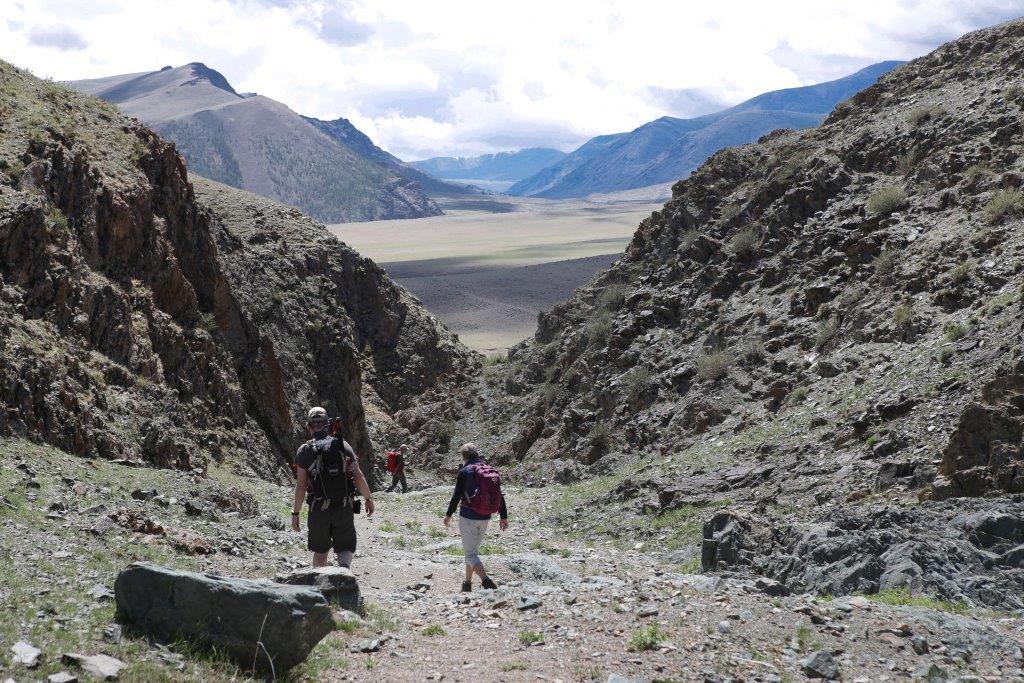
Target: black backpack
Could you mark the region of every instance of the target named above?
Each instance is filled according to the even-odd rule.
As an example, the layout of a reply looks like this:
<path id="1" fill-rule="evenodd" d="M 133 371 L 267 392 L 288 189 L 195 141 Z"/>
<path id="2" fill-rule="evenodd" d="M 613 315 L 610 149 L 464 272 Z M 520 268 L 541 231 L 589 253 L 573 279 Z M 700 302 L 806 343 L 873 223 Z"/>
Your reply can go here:
<path id="1" fill-rule="evenodd" d="M 355 494 L 356 488 L 348 472 L 347 467 L 352 456 L 348 454 L 351 449 L 343 439 L 328 435 L 323 438 L 309 440 L 306 445 L 313 449 L 314 459 L 308 470 L 310 478 L 309 493 L 310 501 L 327 499 L 334 503 L 341 503 Z"/>

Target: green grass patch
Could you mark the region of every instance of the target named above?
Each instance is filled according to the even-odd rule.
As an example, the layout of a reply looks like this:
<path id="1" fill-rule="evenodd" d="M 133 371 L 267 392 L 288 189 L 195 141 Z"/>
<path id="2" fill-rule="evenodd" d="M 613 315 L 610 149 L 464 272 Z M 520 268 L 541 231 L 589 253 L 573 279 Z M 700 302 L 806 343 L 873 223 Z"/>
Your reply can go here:
<path id="1" fill-rule="evenodd" d="M 912 595 L 906 587 L 884 589 L 875 594 L 863 596 L 871 601 L 892 606 L 901 606 L 920 607 L 957 614 L 967 614 L 969 609 L 965 603 L 941 600 L 924 595 Z"/>
<path id="2" fill-rule="evenodd" d="M 517 637 L 520 643 L 525 646 L 531 646 L 543 642 L 543 635 L 537 631 L 529 630 L 520 631 Z"/>
<path id="3" fill-rule="evenodd" d="M 662 630 L 658 624 L 653 623 L 642 629 L 633 632 L 628 643 L 628 649 L 637 652 L 644 652 L 658 649 L 667 639 L 667 635 Z"/>
<path id="4" fill-rule="evenodd" d="M 523 662 L 504 662 L 499 665 L 499 670 L 507 673 L 517 671 L 527 671 L 527 664 Z"/>
<path id="5" fill-rule="evenodd" d="M 441 626 L 437 624 L 431 624 L 422 629 L 421 633 L 425 636 L 441 636 L 446 635 L 445 629 Z"/>
<path id="6" fill-rule="evenodd" d="M 893 186 L 890 186 L 881 188 L 871 195 L 866 205 L 866 208 L 869 214 L 882 216 L 890 214 L 904 207 L 907 200 L 906 192 L 901 188 Z"/>

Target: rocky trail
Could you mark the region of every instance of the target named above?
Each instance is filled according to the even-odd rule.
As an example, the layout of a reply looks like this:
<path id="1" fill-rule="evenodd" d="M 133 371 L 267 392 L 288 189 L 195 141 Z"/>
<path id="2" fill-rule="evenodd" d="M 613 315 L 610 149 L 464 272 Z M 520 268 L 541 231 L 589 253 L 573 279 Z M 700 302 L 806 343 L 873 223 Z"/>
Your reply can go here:
<path id="1" fill-rule="evenodd" d="M 364 598 L 364 616 L 338 611 L 337 626 L 289 676 L 289 680 L 559 680 L 772 681 L 840 678 L 844 680 L 1016 680 L 1022 678 L 1021 617 L 895 593 L 837 598 L 791 595 L 774 581 L 733 576 L 704 576 L 668 561 L 676 557 L 659 544 L 580 537 L 563 529 L 561 504 L 574 495 L 569 487 L 509 488 L 511 527 L 504 535 L 493 530 L 484 548 L 486 562 L 500 589 L 461 594 L 462 559 L 458 537 L 439 523 L 449 491 L 437 486 L 405 494 L 379 494 L 377 515 L 358 518 L 360 548 L 354 568 Z M 5 570 L 0 577 L 0 668 L 14 681 L 40 680 L 58 674 L 83 675 L 64 653 L 104 654 L 124 663 L 119 680 L 239 680 L 246 676 L 226 658 L 183 642 L 160 645 L 130 634 L 114 621 L 113 580 L 131 561 L 148 560 L 177 568 L 261 579 L 305 565 L 309 558 L 302 537 L 285 529 L 289 489 L 217 469 L 204 474 L 160 471 L 68 457 L 60 451 L 16 441 L 4 443 L 0 546 Z M 40 650 L 31 668 L 15 652 L 16 642 Z"/>

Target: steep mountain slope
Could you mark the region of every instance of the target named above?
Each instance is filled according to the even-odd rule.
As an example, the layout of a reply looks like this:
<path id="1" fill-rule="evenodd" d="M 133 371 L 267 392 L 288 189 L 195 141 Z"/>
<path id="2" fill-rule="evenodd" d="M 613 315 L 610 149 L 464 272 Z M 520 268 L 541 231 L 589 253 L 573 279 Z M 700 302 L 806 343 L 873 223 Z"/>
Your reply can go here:
<path id="1" fill-rule="evenodd" d="M 337 141 L 364 157 L 379 163 L 411 183 L 418 183 L 421 189 L 431 198 L 476 196 L 482 194 L 478 188 L 456 183 L 446 182 L 403 161 L 373 144 L 372 140 L 358 129 L 348 120 L 344 118 L 326 121 L 308 117 L 303 117 L 314 126 Z"/>
<path id="2" fill-rule="evenodd" d="M 151 125 L 157 132 L 176 143 L 195 174 L 293 205 L 323 221 L 336 222 L 420 217 L 440 214 L 438 207 L 425 195 L 415 179 L 396 173 L 394 169 L 347 146 L 280 103 L 260 95 L 239 95 L 221 74 L 197 62 L 178 67 L 147 73 L 73 82 L 72 86 L 118 105 L 122 111 Z"/>
<path id="3" fill-rule="evenodd" d="M 586 196 L 591 193 L 621 190 L 674 181 L 684 177 L 716 151 L 725 147 L 754 141 L 760 136 L 779 128 L 801 129 L 816 126 L 837 103 L 875 82 L 878 77 L 897 66 L 900 62 L 883 62 L 865 68 L 847 77 L 826 83 L 765 93 L 725 110 L 693 119 L 661 118 L 629 132 L 594 138 L 559 162 L 512 186 L 507 192 L 512 195 L 557 198 Z"/>
<path id="4" fill-rule="evenodd" d="M 454 380 L 476 361 L 434 318 L 369 260 L 363 259 L 295 209 L 202 180 L 199 200 L 172 145 L 102 101 L 38 79 L 0 62 L 0 241 L 2 245 L 0 307 L 5 329 L 0 348 L 0 401 L 5 405 L 0 431 L 51 444 L 76 454 L 143 461 L 169 467 L 202 467 L 210 456 L 267 477 L 279 474 L 304 436 L 303 411 L 314 401 L 345 418 L 350 437 L 372 475 L 372 450 L 362 399 L 367 394 L 383 417 Z"/>
<path id="5" fill-rule="evenodd" d="M 1015 80 L 1024 62 L 1024 21 L 968 35 L 894 71 L 837 108 L 818 129 L 773 133 L 753 145 L 720 151 L 673 189 L 673 199 L 641 224 L 622 260 L 541 319 L 535 340 L 509 352 L 510 363 L 488 369 L 483 409 L 461 427 L 468 431 L 494 426 L 487 447 L 520 464 L 523 475 L 571 482 L 588 473 L 609 475 L 583 487 L 563 519 L 570 533 L 608 533 L 679 548 L 676 561 L 700 558 L 705 570 L 728 569 L 771 576 L 795 591 L 828 592 L 924 591 L 948 600 L 1012 609 L 1024 608 L 1024 403 L 1024 326 L 1021 322 L 1024 263 L 1024 156 L 1024 88 Z"/>
<path id="6" fill-rule="evenodd" d="M 436 157 L 410 163 L 412 165 L 439 178 L 462 180 L 518 181 L 533 175 L 542 169 L 561 160 L 567 154 L 556 149 L 544 148 L 527 148 L 514 152 L 504 152 L 473 157 Z"/>

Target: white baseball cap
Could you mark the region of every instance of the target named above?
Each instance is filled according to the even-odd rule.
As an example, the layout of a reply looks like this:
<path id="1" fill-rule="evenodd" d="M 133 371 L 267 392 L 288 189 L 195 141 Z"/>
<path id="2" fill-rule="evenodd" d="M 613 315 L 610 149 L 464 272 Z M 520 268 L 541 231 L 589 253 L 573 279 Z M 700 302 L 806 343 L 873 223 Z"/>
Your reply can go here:
<path id="1" fill-rule="evenodd" d="M 328 421 L 328 415 L 326 410 L 322 407 L 314 407 L 309 410 L 307 419 L 308 423 L 316 423 Z"/>

